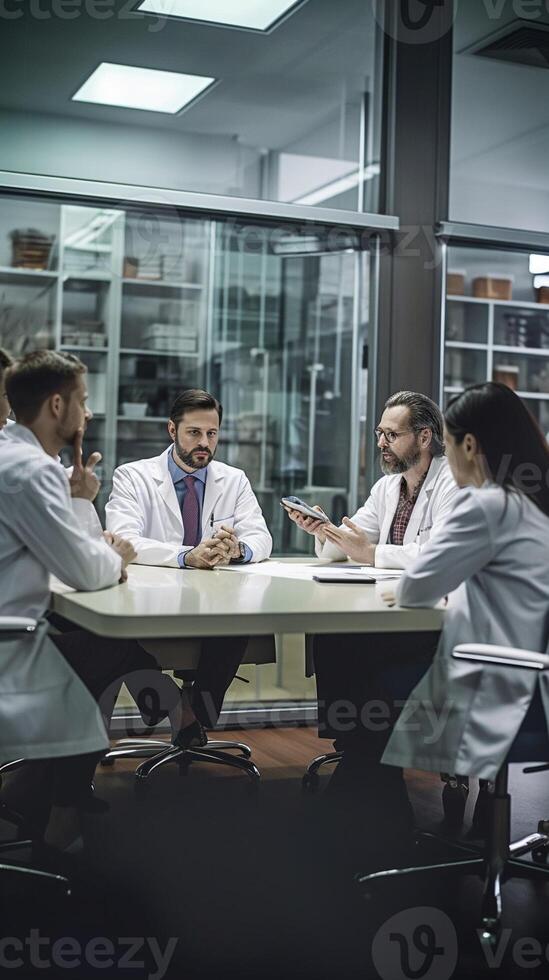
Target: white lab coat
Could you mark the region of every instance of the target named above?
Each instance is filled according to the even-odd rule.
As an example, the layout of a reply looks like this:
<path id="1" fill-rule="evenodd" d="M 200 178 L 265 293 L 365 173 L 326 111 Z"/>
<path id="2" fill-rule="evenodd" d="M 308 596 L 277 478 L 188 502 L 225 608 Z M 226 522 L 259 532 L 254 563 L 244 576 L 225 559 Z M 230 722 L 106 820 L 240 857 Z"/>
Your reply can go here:
<path id="1" fill-rule="evenodd" d="M 402 474 L 384 476 L 374 484 L 367 500 L 352 518 L 353 522 L 366 531 L 371 542 L 376 544 L 375 567 L 407 568 L 419 554 L 422 547 L 442 526 L 454 508 L 459 490 L 450 471 L 446 457 L 433 458 L 409 521 L 402 546 L 389 544 L 390 531 L 399 499 Z M 339 547 L 327 541 L 322 545 L 315 539 L 316 555 L 326 561 L 343 561 L 347 556 Z"/>
<path id="2" fill-rule="evenodd" d="M 72 511 L 67 475 L 57 461 L 47 455 L 32 432 L 22 425 L 13 425 L 5 432 L 0 453 L 0 615 L 28 617 L 41 620 L 49 604 L 49 575 L 54 574 L 68 585 L 80 590 L 98 590 L 115 584 L 121 575 L 121 560 L 103 539 L 91 539 L 81 529 Z M 100 712 L 91 695 L 48 637 L 46 624 L 42 622 L 36 636 L 0 642 L 0 759 L 53 757 L 102 751 L 108 744 Z"/>
<path id="3" fill-rule="evenodd" d="M 137 563 L 178 567 L 178 554 L 191 549 L 182 545 L 184 530 L 180 507 L 168 464 L 168 458 L 172 450 L 171 446 L 159 456 L 125 464 L 116 469 L 113 476 L 113 487 L 106 509 L 106 526 L 108 530 L 121 535 L 132 543 L 137 553 Z M 217 461 L 209 463 L 202 512 L 202 539 L 208 538 L 223 524 L 233 527 L 240 541 L 248 545 L 252 552 L 252 560 L 257 563 L 269 557 L 272 549 L 272 539 L 249 481 L 243 471 Z"/>
<path id="4" fill-rule="evenodd" d="M 413 690 L 386 748 L 382 761 L 387 764 L 463 774 L 493 780 L 506 757 L 540 680 L 536 671 L 455 660 L 451 655 L 456 644 L 469 642 L 488 643 L 545 652 L 548 640 L 549 618 L 549 520 L 531 500 L 487 483 L 481 488 L 464 490 L 444 528 L 422 551 L 416 562 L 405 572 L 396 590 L 399 605 L 410 607 L 432 606 L 449 593 L 442 635 L 433 664 Z M 541 693 L 548 714 L 549 700 L 546 679 L 541 679 Z"/>

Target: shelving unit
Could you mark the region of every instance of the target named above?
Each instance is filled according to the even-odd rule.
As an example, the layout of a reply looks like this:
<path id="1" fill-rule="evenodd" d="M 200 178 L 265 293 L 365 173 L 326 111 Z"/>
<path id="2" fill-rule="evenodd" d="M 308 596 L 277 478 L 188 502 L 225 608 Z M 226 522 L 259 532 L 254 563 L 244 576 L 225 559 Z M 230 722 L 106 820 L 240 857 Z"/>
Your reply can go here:
<path id="1" fill-rule="evenodd" d="M 449 246 L 448 267 L 468 267 L 468 281 L 479 275 L 489 275 L 492 268 L 501 269 L 503 274 L 513 278 L 513 290 L 517 289 L 517 299 L 491 299 L 466 295 L 446 295 L 443 334 L 443 356 L 441 384 L 441 400 L 444 405 L 450 396 L 460 392 L 468 385 L 487 380 L 500 380 L 512 387 L 525 402 L 539 422 L 545 432 L 549 432 L 549 306 L 535 301 L 533 279 L 529 272 L 528 253 L 499 253 L 489 249 L 463 249 L 457 246 Z"/>

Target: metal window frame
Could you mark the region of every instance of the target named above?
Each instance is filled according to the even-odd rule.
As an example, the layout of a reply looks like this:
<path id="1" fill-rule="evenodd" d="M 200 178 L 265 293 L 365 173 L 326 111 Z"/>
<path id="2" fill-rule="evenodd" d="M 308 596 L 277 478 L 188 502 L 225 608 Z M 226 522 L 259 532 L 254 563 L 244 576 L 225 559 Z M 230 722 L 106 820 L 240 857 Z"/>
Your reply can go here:
<path id="1" fill-rule="evenodd" d="M 350 227 L 374 231 L 398 231 L 400 221 L 396 216 L 334 209 L 305 205 L 299 205 L 178 190 L 61 177 L 0 171 L 0 190 L 57 197 L 68 197 L 80 201 L 115 201 L 119 207 L 140 203 L 147 206 L 155 205 L 183 209 L 213 216 L 249 217 L 257 219 L 289 221 L 295 223 L 308 223 L 333 227 Z"/>

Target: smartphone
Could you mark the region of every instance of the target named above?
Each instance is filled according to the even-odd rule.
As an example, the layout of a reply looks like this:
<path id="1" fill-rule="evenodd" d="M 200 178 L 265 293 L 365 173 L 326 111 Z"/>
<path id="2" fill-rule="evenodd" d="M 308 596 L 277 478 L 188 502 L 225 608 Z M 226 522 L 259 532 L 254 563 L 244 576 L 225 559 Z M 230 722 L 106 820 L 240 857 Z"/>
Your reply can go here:
<path id="1" fill-rule="evenodd" d="M 324 514 L 315 510 L 305 502 L 296 496 L 290 496 L 281 498 L 281 505 L 297 511 L 305 516 L 321 521 L 324 523 L 329 523 L 330 519 Z"/>

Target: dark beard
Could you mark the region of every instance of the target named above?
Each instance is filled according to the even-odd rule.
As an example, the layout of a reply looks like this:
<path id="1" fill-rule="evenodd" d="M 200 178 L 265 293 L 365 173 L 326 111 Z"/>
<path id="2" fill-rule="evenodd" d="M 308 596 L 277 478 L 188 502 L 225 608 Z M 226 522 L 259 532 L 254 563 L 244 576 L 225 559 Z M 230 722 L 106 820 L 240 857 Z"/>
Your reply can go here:
<path id="1" fill-rule="evenodd" d="M 192 452 L 185 452 L 176 437 L 174 444 L 175 451 L 180 461 L 190 468 L 195 469 L 199 469 L 204 468 L 209 465 L 214 455 L 209 449 L 208 447 L 196 447 Z M 208 453 L 208 459 L 204 461 L 200 460 L 198 461 L 193 459 L 193 454 L 200 450 Z"/>
<path id="2" fill-rule="evenodd" d="M 380 452 L 380 465 L 382 472 L 386 475 L 402 474 L 417 464 L 421 457 L 421 453 L 418 448 L 401 458 L 392 453 L 393 458 L 389 461 L 385 461 L 382 454 Z"/>

